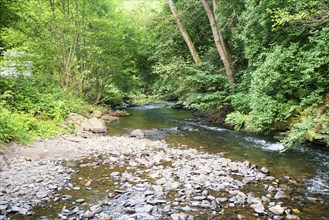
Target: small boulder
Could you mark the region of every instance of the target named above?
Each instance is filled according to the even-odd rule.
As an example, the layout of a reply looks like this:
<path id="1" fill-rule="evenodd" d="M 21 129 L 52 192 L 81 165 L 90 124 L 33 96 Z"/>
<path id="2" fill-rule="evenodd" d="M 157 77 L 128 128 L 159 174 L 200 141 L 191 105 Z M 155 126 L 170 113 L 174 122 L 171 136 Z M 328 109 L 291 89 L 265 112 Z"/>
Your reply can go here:
<path id="1" fill-rule="evenodd" d="M 107 131 L 107 127 L 105 125 L 104 121 L 100 119 L 98 119 L 94 117 L 95 118 L 91 118 L 86 121 L 85 120 L 82 124 L 83 129 L 86 131 L 90 131 L 94 133 L 105 133 Z"/>
<path id="2" fill-rule="evenodd" d="M 146 135 L 139 129 L 135 129 L 137 130 L 133 130 L 130 134 L 131 137 L 142 138 Z"/>

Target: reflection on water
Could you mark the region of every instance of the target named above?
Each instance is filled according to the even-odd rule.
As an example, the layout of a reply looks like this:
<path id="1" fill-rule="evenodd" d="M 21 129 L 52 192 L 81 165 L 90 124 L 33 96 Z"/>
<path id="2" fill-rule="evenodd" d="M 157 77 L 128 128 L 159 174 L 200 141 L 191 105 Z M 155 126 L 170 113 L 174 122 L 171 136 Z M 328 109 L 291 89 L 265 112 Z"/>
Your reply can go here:
<path id="1" fill-rule="evenodd" d="M 319 193 L 325 196 L 329 196 L 329 173 L 329 152 L 325 150 L 307 147 L 301 147 L 289 150 L 284 153 L 279 153 L 285 147 L 271 138 L 250 134 L 242 133 L 224 128 L 211 124 L 205 124 L 196 121 L 190 112 L 182 110 L 167 109 L 157 105 L 146 105 L 132 108 L 128 110 L 133 116 L 121 118 L 120 121 L 111 123 L 109 127 L 110 134 L 126 134 L 135 129 L 141 129 L 149 139 L 164 139 L 169 143 L 173 145 L 185 145 L 214 153 L 219 152 L 224 152 L 226 157 L 236 160 L 244 161 L 247 160 L 260 166 L 265 166 L 271 171 L 274 176 L 289 176 L 298 179 L 307 178 L 308 191 L 304 193 Z"/>

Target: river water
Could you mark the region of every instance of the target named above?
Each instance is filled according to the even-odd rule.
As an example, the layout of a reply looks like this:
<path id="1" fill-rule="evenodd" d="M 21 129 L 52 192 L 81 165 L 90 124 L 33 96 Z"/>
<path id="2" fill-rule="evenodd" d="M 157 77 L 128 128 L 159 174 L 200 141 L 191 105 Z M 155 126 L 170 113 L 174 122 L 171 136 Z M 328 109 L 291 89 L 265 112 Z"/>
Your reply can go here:
<path id="1" fill-rule="evenodd" d="M 304 197 L 305 201 L 299 202 L 298 206 L 305 215 L 305 219 L 329 219 L 329 151 L 325 149 L 314 146 L 302 146 L 288 150 L 283 153 L 279 152 L 285 148 L 282 144 L 272 138 L 239 132 L 220 127 L 212 124 L 202 123 L 195 119 L 189 111 L 165 108 L 159 105 L 147 105 L 130 108 L 128 111 L 132 116 L 121 118 L 119 121 L 111 123 L 109 127 L 109 135 L 118 135 L 127 134 L 136 129 L 141 129 L 145 134 L 147 138 L 154 139 L 162 139 L 175 146 L 182 145 L 213 153 L 224 152 L 225 157 L 235 160 L 243 161 L 247 160 L 260 166 L 264 166 L 268 168 L 273 176 L 291 178 L 297 181 L 297 187 L 293 189 L 292 197 Z M 317 213 L 317 215 L 312 215 L 312 213 Z"/>

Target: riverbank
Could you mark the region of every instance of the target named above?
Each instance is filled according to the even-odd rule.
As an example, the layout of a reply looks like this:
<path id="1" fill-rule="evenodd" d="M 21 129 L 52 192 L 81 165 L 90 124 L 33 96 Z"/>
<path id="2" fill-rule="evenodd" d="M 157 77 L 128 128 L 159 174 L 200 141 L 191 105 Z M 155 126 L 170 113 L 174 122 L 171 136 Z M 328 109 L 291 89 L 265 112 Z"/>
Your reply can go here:
<path id="1" fill-rule="evenodd" d="M 42 217 L 44 219 L 51 218 L 67 219 L 72 217 L 98 219 L 197 219 L 205 216 L 212 219 L 224 217 L 242 219 L 251 216 L 259 216 L 263 218 L 285 219 L 298 219 L 299 210 L 294 207 L 288 207 L 284 204 L 288 198 L 289 184 L 295 182 L 286 178 L 279 179 L 272 177 L 267 169 L 248 162 L 233 161 L 224 157 L 220 154 L 211 154 L 183 147 L 173 148 L 163 141 L 156 141 L 127 137 L 100 136 L 89 133 L 85 133 L 78 135 L 69 135 L 37 142 L 28 146 L 12 146 L 4 152 L 7 167 L 2 166 L 0 191 L 1 201 L 0 207 L 1 219 L 5 219 L 12 215 L 29 215 L 33 218 L 41 215 L 32 207 L 42 206 L 51 209 L 57 207 L 57 217 Z M 97 190 L 102 195 L 97 199 L 87 199 Z M 98 176 L 91 177 L 92 170 L 100 172 Z"/>

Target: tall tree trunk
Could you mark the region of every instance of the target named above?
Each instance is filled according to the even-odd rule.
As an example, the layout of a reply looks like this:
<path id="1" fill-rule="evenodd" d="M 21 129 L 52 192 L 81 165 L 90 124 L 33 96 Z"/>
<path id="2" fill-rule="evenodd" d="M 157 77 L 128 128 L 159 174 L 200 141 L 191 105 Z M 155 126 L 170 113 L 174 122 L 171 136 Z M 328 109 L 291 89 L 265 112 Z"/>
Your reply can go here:
<path id="1" fill-rule="evenodd" d="M 176 8 L 174 4 L 173 0 L 168 0 L 168 4 L 172 13 L 175 18 L 177 24 L 181 33 L 187 45 L 195 63 L 195 64 L 199 65 L 201 62 L 201 60 L 195 47 L 191 39 L 188 34 L 184 25 L 181 21 Z"/>
<path id="2" fill-rule="evenodd" d="M 231 55 L 225 43 L 225 41 L 222 35 L 217 26 L 217 24 L 215 16 L 208 3 L 207 0 L 200 0 L 205 9 L 206 12 L 210 23 L 213 35 L 216 47 L 224 66 L 228 80 L 229 83 L 234 83 L 235 81 L 235 70 L 234 65 L 232 61 Z M 216 0 L 214 0 L 213 3 L 216 4 Z"/>
<path id="3" fill-rule="evenodd" d="M 218 16 L 216 14 L 219 2 L 219 0 L 215 0 L 211 1 L 213 2 L 213 14 L 214 12 L 216 23 L 218 20 Z"/>

